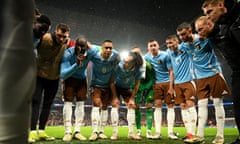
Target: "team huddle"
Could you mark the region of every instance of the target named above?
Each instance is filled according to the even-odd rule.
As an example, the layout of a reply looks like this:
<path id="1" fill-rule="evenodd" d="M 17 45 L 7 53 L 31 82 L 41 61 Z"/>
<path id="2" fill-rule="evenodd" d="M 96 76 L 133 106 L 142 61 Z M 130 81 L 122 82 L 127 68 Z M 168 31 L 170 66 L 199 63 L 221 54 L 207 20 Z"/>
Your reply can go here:
<path id="1" fill-rule="evenodd" d="M 94 45 L 83 36 L 81 35 L 74 41 L 69 38 L 70 28 L 67 24 L 61 23 L 57 25 L 54 33 L 47 32 L 51 24 L 47 16 L 38 14 L 33 24 L 33 27 L 36 57 L 38 66 L 37 71 L 37 83 L 35 92 L 32 102 L 32 112 L 30 133 L 28 141 L 32 143 L 40 139 L 51 140 L 56 139 L 48 135 L 44 131 L 50 110 L 51 105 L 57 92 L 60 79 L 62 82 L 62 88 L 64 105 L 63 108 L 63 115 L 65 131 L 63 141 L 69 142 L 73 139 L 94 141 L 98 139 L 108 139 L 103 130 L 107 126 L 108 114 L 108 106 L 111 106 L 110 120 L 113 130 L 110 140 L 118 140 L 118 130 L 120 101 L 123 100 L 127 108 L 128 138 L 135 140 L 142 140 L 141 123 L 141 112 L 140 107 L 143 102 L 146 109 L 146 138 L 151 139 L 161 139 L 162 113 L 162 107 L 165 103 L 167 107 L 167 116 L 168 138 L 173 140 L 178 139 L 173 130 L 175 118 L 174 106 L 179 105 L 181 109 L 181 114 L 184 125 L 186 129 L 186 136 L 182 138 L 185 143 L 199 143 L 204 142 L 204 129 L 207 121 L 208 113 L 208 99 L 213 100 L 217 129 L 216 136 L 211 143 L 220 144 L 224 144 L 224 131 L 225 111 L 223 105 L 223 97 L 231 95 L 230 91 L 223 75 L 221 66 L 215 53 L 216 45 L 214 40 L 210 38 L 215 24 L 206 16 L 200 16 L 194 22 L 194 31 L 191 23 L 183 22 L 176 29 L 176 33 L 166 37 L 165 42 L 168 50 L 160 50 L 160 44 L 156 39 L 152 39 L 147 42 L 147 53 L 143 54 L 140 47 L 136 46 L 130 49 L 126 56 L 121 56 L 119 52 L 114 48 L 114 43 L 110 40 L 104 40 L 101 45 Z M 81 132 L 81 127 L 84 126 L 84 102 L 87 98 L 88 84 L 92 89 L 91 98 L 92 102 L 91 121 L 93 130 L 90 137 L 86 138 Z M 72 131 L 73 100 L 76 100 L 74 115 L 75 119 L 74 130 Z M 91 73 L 86 73 L 89 64 L 91 64 Z M 155 132 L 151 133 L 154 122 Z M 91 81 L 86 80 L 90 74 Z M 44 90 L 44 98 L 42 99 L 42 94 Z M 198 105 L 198 113 L 196 110 L 196 105 Z M 204 10 L 210 7 L 203 7 Z M 39 107 L 42 101 L 43 106 Z"/>

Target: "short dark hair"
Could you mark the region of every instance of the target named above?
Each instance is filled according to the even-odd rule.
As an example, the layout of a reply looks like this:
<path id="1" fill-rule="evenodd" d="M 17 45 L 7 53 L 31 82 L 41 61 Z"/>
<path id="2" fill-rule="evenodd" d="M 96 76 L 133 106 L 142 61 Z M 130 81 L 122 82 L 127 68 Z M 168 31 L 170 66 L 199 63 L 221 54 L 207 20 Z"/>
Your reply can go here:
<path id="1" fill-rule="evenodd" d="M 51 22 L 48 16 L 44 15 L 41 15 L 37 17 L 36 20 L 36 21 L 40 23 L 44 23 L 50 26 L 51 24 Z"/>
<path id="2" fill-rule="evenodd" d="M 87 38 L 86 40 L 85 36 L 81 35 L 76 39 L 75 44 L 76 45 L 82 46 L 80 47 L 83 49 L 87 49 L 88 45 L 87 44 Z"/>
<path id="3" fill-rule="evenodd" d="M 168 35 L 166 38 L 166 40 L 173 39 L 178 39 L 178 38 L 176 34 L 170 34 L 172 35 Z"/>
<path id="4" fill-rule="evenodd" d="M 201 8 L 203 9 L 204 8 L 210 4 L 214 6 L 215 6 L 220 2 L 224 2 L 224 0 L 205 0 L 203 3 Z"/>
<path id="5" fill-rule="evenodd" d="M 184 22 L 179 25 L 178 26 L 176 30 L 178 31 L 184 29 L 188 29 L 192 28 L 191 23 L 185 22 Z"/>
<path id="6" fill-rule="evenodd" d="M 131 61 L 133 61 L 135 66 L 138 68 L 140 68 L 143 64 L 143 60 L 141 55 L 139 54 L 141 53 L 135 52 L 129 52 L 129 54 L 128 55 L 133 57 L 133 60 Z"/>
<path id="7" fill-rule="evenodd" d="M 151 39 L 147 42 L 150 43 L 155 41 L 158 42 L 157 39 Z"/>
<path id="8" fill-rule="evenodd" d="M 57 31 L 58 30 L 60 29 L 63 33 L 68 32 L 70 32 L 70 28 L 69 25 L 68 25 L 64 23 L 59 23 L 56 27 Z"/>
<path id="9" fill-rule="evenodd" d="M 112 40 L 106 39 L 108 40 L 104 40 L 103 43 L 110 42 L 108 43 L 113 43 Z"/>

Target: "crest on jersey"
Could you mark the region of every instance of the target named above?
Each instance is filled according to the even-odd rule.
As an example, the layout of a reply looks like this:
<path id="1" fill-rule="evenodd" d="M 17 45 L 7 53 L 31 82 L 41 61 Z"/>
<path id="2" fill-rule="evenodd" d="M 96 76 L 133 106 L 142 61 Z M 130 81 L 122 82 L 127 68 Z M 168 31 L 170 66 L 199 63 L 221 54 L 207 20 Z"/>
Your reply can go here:
<path id="1" fill-rule="evenodd" d="M 108 63 L 111 65 L 109 66 L 113 66 L 114 62 L 112 61 Z"/>
<path id="2" fill-rule="evenodd" d="M 180 50 L 179 49 L 178 54 L 182 55 L 180 54 L 183 54 L 183 52 L 184 51 Z"/>
<path id="3" fill-rule="evenodd" d="M 197 50 L 200 50 L 201 49 L 200 44 L 199 44 L 195 46 Z"/>
<path id="4" fill-rule="evenodd" d="M 102 70 L 101 68 L 102 73 L 106 73 L 107 71 L 106 67 L 102 67 Z"/>
<path id="5" fill-rule="evenodd" d="M 160 60 L 158 60 L 158 64 L 162 64 L 162 61 Z"/>

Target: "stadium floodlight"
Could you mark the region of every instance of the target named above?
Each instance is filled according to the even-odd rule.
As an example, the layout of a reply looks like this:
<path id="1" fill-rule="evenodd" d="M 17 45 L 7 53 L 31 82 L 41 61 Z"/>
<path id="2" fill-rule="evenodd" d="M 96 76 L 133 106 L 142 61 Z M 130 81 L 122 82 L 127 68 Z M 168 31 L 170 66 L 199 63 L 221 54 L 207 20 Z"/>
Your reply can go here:
<path id="1" fill-rule="evenodd" d="M 128 51 L 126 50 L 124 50 L 120 52 L 120 56 L 121 58 L 125 58 L 128 54 Z"/>

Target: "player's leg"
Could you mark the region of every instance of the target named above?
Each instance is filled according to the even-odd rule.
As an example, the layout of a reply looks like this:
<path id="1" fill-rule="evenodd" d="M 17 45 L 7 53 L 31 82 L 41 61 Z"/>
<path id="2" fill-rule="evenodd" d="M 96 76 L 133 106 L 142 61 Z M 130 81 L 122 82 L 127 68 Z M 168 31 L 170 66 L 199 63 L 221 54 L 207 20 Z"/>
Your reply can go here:
<path id="1" fill-rule="evenodd" d="M 154 100 L 153 99 L 153 90 L 151 90 L 153 89 L 149 90 L 145 97 L 145 101 L 146 105 L 145 103 L 146 111 L 146 120 L 147 126 L 146 137 L 148 138 L 152 138 L 152 131 L 151 133 L 152 128 L 153 112 L 153 104 L 152 104 Z"/>
<path id="2" fill-rule="evenodd" d="M 141 137 L 136 134 L 134 130 L 135 126 L 136 126 L 135 121 L 136 120 L 135 115 L 135 107 L 136 107 L 135 103 L 135 99 L 131 99 L 132 93 L 133 92 L 129 89 L 122 89 L 121 92 L 121 94 L 125 103 L 126 103 L 127 109 L 127 113 L 128 129 L 129 129 L 128 134 L 128 138 L 136 140 L 141 140 Z"/>
<path id="3" fill-rule="evenodd" d="M 223 144 L 224 142 L 224 134 L 225 116 L 225 111 L 223 105 L 223 96 L 229 96 L 230 94 L 230 92 L 226 82 L 223 76 L 224 75 L 219 74 L 212 78 L 211 83 L 211 88 L 213 92 L 212 93 L 213 97 L 213 101 L 215 110 L 216 121 L 217 125 L 217 133 L 215 138 L 213 141 L 213 143 Z"/>
<path id="4" fill-rule="evenodd" d="M 119 108 L 120 104 L 119 102 L 120 92 L 118 88 L 119 87 L 116 87 L 117 97 L 113 97 L 111 101 L 112 106 L 111 113 L 111 119 L 113 130 L 112 136 L 109 138 L 112 140 L 117 140 L 118 138 L 118 132 L 119 116 Z"/>
<path id="5" fill-rule="evenodd" d="M 93 105 L 91 113 L 91 120 L 93 131 L 90 137 L 89 138 L 90 142 L 91 141 L 97 140 L 98 136 L 98 128 L 100 120 L 100 115 L 99 111 L 102 104 L 101 98 L 101 94 L 102 94 L 101 88 L 94 87 L 93 90 L 92 99 Z"/>
<path id="6" fill-rule="evenodd" d="M 111 102 L 112 100 L 111 93 L 109 88 L 105 88 L 103 93 L 102 94 L 101 100 L 102 102 L 100 117 L 100 129 L 98 137 L 102 139 L 104 139 L 108 138 L 104 132 L 104 130 L 107 124 L 108 116 L 108 106 Z"/>
<path id="7" fill-rule="evenodd" d="M 155 129 L 155 133 L 152 137 L 152 139 L 161 139 L 161 134 L 162 118 L 162 103 L 163 93 L 161 89 L 161 84 L 156 84 L 153 89 L 154 93 L 154 107 L 155 105 L 154 116 Z"/>
<path id="8" fill-rule="evenodd" d="M 135 97 L 135 102 L 136 106 L 135 111 L 135 120 L 136 124 L 137 134 L 139 136 L 141 136 L 141 108 L 140 108 L 142 101 L 141 103 L 142 97 L 141 98 L 142 94 L 141 93 L 143 92 L 138 91 Z"/>
<path id="9" fill-rule="evenodd" d="M 80 133 L 81 127 L 81 126 L 85 125 L 83 124 L 85 112 L 84 107 L 84 102 L 87 98 L 87 83 L 86 79 L 80 79 L 82 80 L 77 80 L 79 81 L 77 86 L 78 91 L 76 97 L 77 95 L 76 99 L 75 116 L 75 122 L 74 137 L 79 140 L 86 140 L 86 137 L 84 136 Z"/>
<path id="10" fill-rule="evenodd" d="M 217 132 L 216 137 L 213 141 L 213 143 L 222 144 L 224 143 L 224 131 L 225 115 L 225 111 L 223 105 L 223 98 L 213 98 L 213 100 L 215 111 L 215 115 L 217 127 Z"/>
<path id="11" fill-rule="evenodd" d="M 168 104 L 167 107 L 167 120 L 168 134 L 168 138 L 171 139 L 178 139 L 178 138 L 173 131 L 175 120 L 175 115 L 174 104 Z"/>
<path id="12" fill-rule="evenodd" d="M 198 127 L 197 136 L 201 138 L 204 138 L 204 130 L 206 123 L 208 115 L 208 100 L 209 99 L 206 98 L 198 100 Z"/>
<path id="13" fill-rule="evenodd" d="M 161 134 L 162 118 L 162 107 L 161 109 L 162 104 L 162 100 L 160 99 L 155 99 L 154 102 L 155 107 L 154 116 L 155 129 L 155 133 L 152 138 L 155 139 L 161 139 Z"/>

